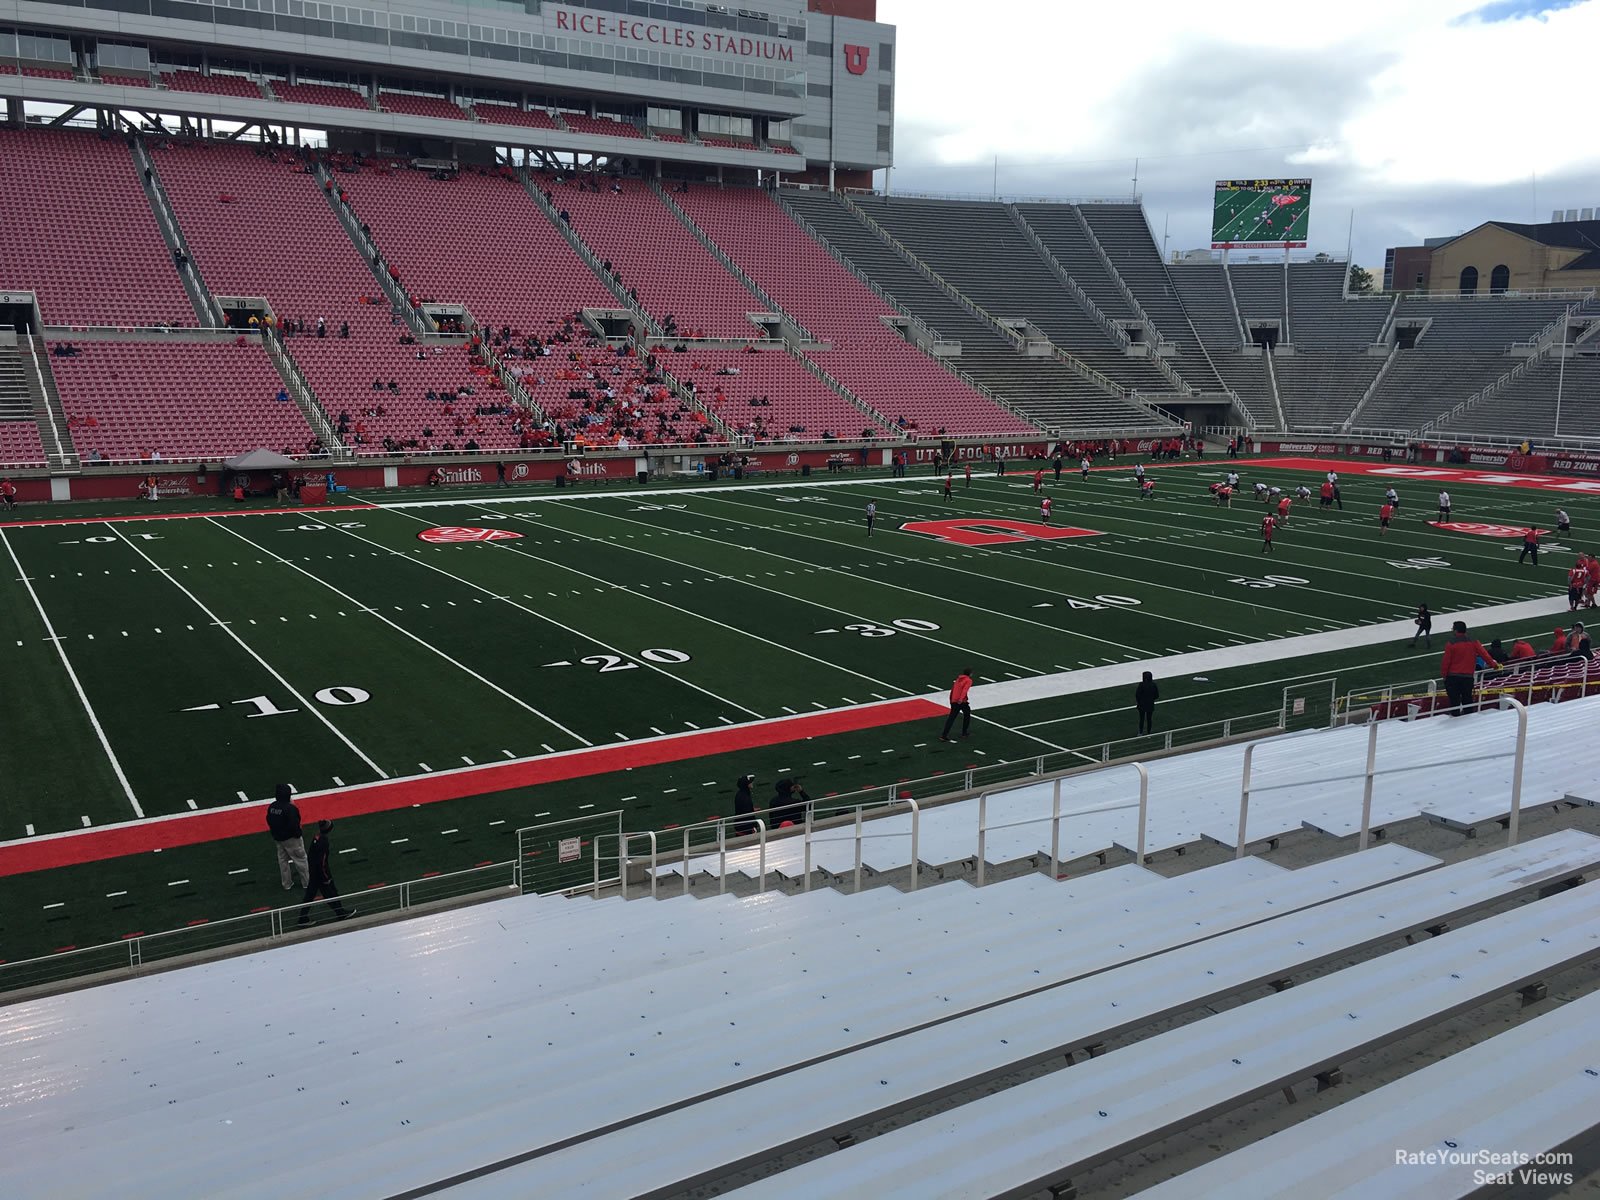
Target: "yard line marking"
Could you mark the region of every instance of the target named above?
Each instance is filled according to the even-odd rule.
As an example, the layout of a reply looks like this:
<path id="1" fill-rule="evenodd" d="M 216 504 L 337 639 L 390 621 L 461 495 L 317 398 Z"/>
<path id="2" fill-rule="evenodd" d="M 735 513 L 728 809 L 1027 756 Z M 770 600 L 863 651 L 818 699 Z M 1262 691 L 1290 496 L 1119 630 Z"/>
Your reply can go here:
<path id="1" fill-rule="evenodd" d="M 239 790 L 235 792 L 241 803 L 250 803 L 250 798 L 243 790 Z"/>
<path id="2" fill-rule="evenodd" d="M 33 837 L 35 832 L 35 828 L 33 824 L 30 823 L 25 825 L 25 830 L 26 836 Z"/>
<path id="3" fill-rule="evenodd" d="M 129 893 L 125 890 L 121 890 L 105 894 L 106 898 L 115 898 L 127 895 Z"/>
<path id="4" fill-rule="evenodd" d="M 230 876 L 249 872 L 249 868 L 239 868 L 230 870 L 227 872 Z"/>
<path id="5" fill-rule="evenodd" d="M 821 601 L 785 592 L 759 583 L 751 582 L 756 578 L 754 574 L 746 574 L 742 576 L 734 574 L 723 574 L 722 579 L 777 595 L 821 609 L 835 616 L 848 616 L 853 620 L 860 622 L 868 622 L 869 618 L 834 607 Z M 901 631 L 907 636 L 920 639 L 968 654 L 976 655 L 980 652 L 967 647 L 948 642 L 925 633 L 912 631 Z M 726 547 L 729 543 L 706 535 L 689 531 L 677 530 L 676 535 L 711 542 L 719 546 Z M 603 511 L 593 514 L 611 520 L 622 521 L 632 524 L 642 523 L 615 513 Z M 1000 659 L 990 653 L 982 655 L 994 661 L 1004 661 L 1006 665 L 1019 667 L 1024 670 L 1040 674 L 1036 669 L 1023 664 Z M 820 568 L 825 574 L 842 574 L 852 578 L 862 578 L 850 572 L 837 568 Z M 869 580 L 874 583 L 901 591 L 913 592 L 915 589 L 903 588 L 877 580 Z M 752 552 L 777 557 L 782 557 L 771 551 L 758 550 L 753 547 L 741 547 Z M 490 543 L 492 545 L 516 552 L 516 547 L 510 543 Z M 680 566 L 687 565 L 678 560 L 666 555 L 652 555 L 656 557 L 661 557 Z M 625 547 L 637 553 L 651 553 L 634 547 Z M 893 687 L 879 680 L 868 680 L 886 687 Z M 1058 627 L 1048 626 L 1053 632 L 1065 632 Z M 920 598 L 927 599 L 926 592 L 915 592 Z M 975 605 L 962 605 L 971 608 L 979 608 Z M 962 603 L 955 601 L 948 601 L 952 603 Z M 601 540 L 596 537 L 590 540 Z M 841 667 L 837 669 L 849 670 Z"/>
<path id="6" fill-rule="evenodd" d="M 90 818 L 86 815 L 82 815 L 81 820 L 83 827 L 90 827 L 91 823 Z"/>
<path id="7" fill-rule="evenodd" d="M 627 735 L 620 732 L 615 732 L 615 736 L 622 741 L 626 741 L 630 740 Z"/>
<path id="8" fill-rule="evenodd" d="M 507 822 L 503 819 L 498 820 L 494 820 L 489 823 L 491 827 L 502 825 Z"/>
<path id="9" fill-rule="evenodd" d="M 191 811 L 198 811 L 198 805 L 194 799 L 190 798 L 186 802 Z"/>
<path id="10" fill-rule="evenodd" d="M 214 612 L 171 574 L 167 573 L 164 577 L 182 592 L 215 623 L 224 626 L 223 631 L 272 676 L 308 711 L 324 725 L 381 779 L 389 778 L 388 774 L 352 742 L 327 716 L 252 648 L 230 627 L 226 627 Z M 107 523 L 107 529 L 155 569 L 159 565 L 140 547 L 131 542 L 115 524 Z"/>
<path id="11" fill-rule="evenodd" d="M 404 561 L 411 562 L 444 575 L 469 588 L 491 596 L 496 595 L 491 590 L 466 578 L 412 558 L 399 551 L 392 550 L 355 533 L 332 524 L 324 518 L 316 516 L 320 523 L 355 539 L 380 548 Z M 504 603 L 611 652 L 633 661 L 638 661 L 591 634 L 586 634 L 547 615 L 510 599 L 503 599 Z M 642 661 L 638 663 L 664 677 L 759 719 L 763 716 L 756 711 L 719 695 L 687 679 L 664 670 L 654 664 Z M 587 745 L 593 745 L 556 722 L 550 722 Z M 429 519 L 402 514 L 410 519 L 429 525 Z M 491 547 L 506 548 L 508 543 L 489 543 Z M 528 555 L 539 561 L 547 561 L 532 555 Z"/>
<path id="12" fill-rule="evenodd" d="M 167 885 L 169 887 L 185 885 L 191 883 L 188 878 L 174 881 L 169 881 Z"/>
<path id="13" fill-rule="evenodd" d="M 666 736 L 663 730 L 654 726 L 650 726 L 651 731 L 659 736 Z"/>
<path id="14" fill-rule="evenodd" d="M 546 743 L 541 743 L 542 748 L 548 753 L 556 753 L 553 747 Z M 503 751 L 509 757 L 516 757 L 509 751 Z"/>
<path id="15" fill-rule="evenodd" d="M 46 904 L 41 907 L 45 910 L 49 910 L 65 907 L 65 902 L 53 902 L 55 903 Z"/>
<path id="16" fill-rule="evenodd" d="M 475 765 L 473 761 L 470 757 L 465 756 L 461 756 L 461 760 L 464 764 L 469 765 Z"/>
<path id="17" fill-rule="evenodd" d="M 412 632 L 399 625 L 383 614 L 374 612 L 377 619 L 512 702 L 524 710 L 538 717 L 584 745 L 593 744 L 547 715 Z M 314 581 L 351 603 L 359 605 L 359 601 L 334 585 L 307 571 L 265 547 L 258 547 L 285 565 Z M 210 518 L 206 518 L 209 522 L 252 545 L 257 545 L 245 536 Z"/>
<path id="18" fill-rule="evenodd" d="M 409 841 L 409 837 L 402 837 L 404 838 L 391 839 L 390 844 L 392 845 L 403 844 Z"/>
<path id="19" fill-rule="evenodd" d="M 339 854 L 353 853 L 358 852 L 358 847 L 349 847 L 347 848 L 343 848 L 339 850 Z"/>
<path id="20" fill-rule="evenodd" d="M 145 814 L 139 802 L 66 654 L 56 633 L 55 629 L 24 570 L 4 530 L 0 528 L 0 538 L 25 585 L 50 639 L 54 640 L 55 648 L 84 711 L 136 816 L 142 818 Z"/>
<path id="21" fill-rule="evenodd" d="M 458 833 L 460 828 L 452 828 L 440 831 L 440 836 L 446 836 Z"/>
<path id="22" fill-rule="evenodd" d="M 432 773 L 432 768 L 425 763 L 419 762 L 419 766 L 423 771 Z"/>
<path id="23" fill-rule="evenodd" d="M 341 787 L 345 786 L 343 780 L 337 776 L 333 776 L 333 781 L 335 785 Z"/>

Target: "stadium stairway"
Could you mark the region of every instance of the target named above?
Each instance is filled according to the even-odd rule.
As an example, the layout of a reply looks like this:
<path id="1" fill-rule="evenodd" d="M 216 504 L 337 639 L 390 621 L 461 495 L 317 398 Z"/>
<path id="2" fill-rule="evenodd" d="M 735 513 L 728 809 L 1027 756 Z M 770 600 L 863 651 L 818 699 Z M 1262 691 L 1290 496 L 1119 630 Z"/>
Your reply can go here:
<path id="1" fill-rule="evenodd" d="M 1378 776 L 1373 789 L 1372 828 L 1381 831 L 1405 821 L 1425 821 L 1468 832 L 1503 821 L 1508 816 L 1516 714 L 1494 710 L 1467 716 L 1384 722 L 1378 733 Z M 1307 735 L 1280 736 L 1255 742 L 1245 845 L 1258 845 L 1305 829 L 1341 838 L 1359 833 L 1368 729 L 1350 726 Z M 1237 847 L 1244 746 L 1236 744 L 1151 761 L 1145 854 L 1180 853 L 1198 843 Z M 1590 802 L 1569 794 L 1571 778 L 1600 775 L 1600 746 L 1589 747 L 1580 734 L 1600 715 L 1600 698 L 1531 706 L 1522 798 L 1523 810 Z M 1132 767 L 1118 766 L 1072 776 L 1062 787 L 1061 862 L 1132 852 L 1138 843 L 1138 778 Z M 986 867 L 1050 859 L 1053 786 L 1040 784 L 1001 791 L 987 799 Z M 918 829 L 919 870 L 939 873 L 976 867 L 980 804 L 975 798 L 923 810 Z M 862 849 L 863 866 L 877 875 L 910 869 L 911 816 L 898 813 L 874 819 Z M 852 829 L 820 832 L 812 841 L 811 864 L 825 879 L 852 876 L 857 854 Z M 774 837 L 766 847 L 766 870 L 791 880 L 805 875 L 805 849 L 801 837 Z M 727 853 L 727 871 L 753 878 L 758 851 L 742 848 Z M 686 867 L 691 876 L 718 870 L 718 857 L 692 857 Z M 678 877 L 684 868 L 675 863 L 659 867 L 663 881 Z"/>
<path id="2" fill-rule="evenodd" d="M 1428 1024 L 1600 955 L 1593 886 L 1570 886 L 1600 865 L 1600 837 L 1568 831 L 1450 864 L 1393 844 L 1287 871 L 1245 860 L 1166 879 L 1133 865 L 1062 883 L 1031 875 L 979 889 L 957 882 L 922 890 L 639 903 L 529 897 L 381 925 L 0 1009 L 0 1066 L 14 1090 L 0 1112 L 8 1190 L 19 1196 L 56 1194 L 68 1161 L 75 1190 L 122 1197 L 278 1195 L 312 1172 L 323 1196 L 663 1196 L 776 1171 L 741 1195 L 1012 1195 L 1022 1179 L 1049 1182 L 1341 1063 Z M 1031 1078 L 1088 1047 L 1089 1061 Z M 1471 920 L 1464 928 L 1408 946 L 1411 939 Z M 1087 1106 L 1085 1129 L 1066 1124 Z"/>
<path id="3" fill-rule="evenodd" d="M 830 249 L 859 274 L 874 281 L 893 302 L 943 336 L 961 342 L 960 368 L 1041 426 L 1083 436 L 1097 431 L 1109 434 L 1165 427 L 1162 418 L 1076 372 L 1069 365 L 1051 357 L 1024 357 L 1017 344 L 961 304 L 853 214 L 838 197 L 823 193 L 785 189 L 779 193 L 780 201 L 823 238 Z"/>

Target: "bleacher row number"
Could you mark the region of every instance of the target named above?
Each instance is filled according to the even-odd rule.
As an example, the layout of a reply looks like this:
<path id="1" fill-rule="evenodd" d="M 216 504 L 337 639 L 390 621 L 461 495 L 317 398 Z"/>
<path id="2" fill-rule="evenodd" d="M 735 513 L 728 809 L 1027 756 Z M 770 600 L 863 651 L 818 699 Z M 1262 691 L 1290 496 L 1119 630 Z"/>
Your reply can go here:
<path id="1" fill-rule="evenodd" d="M 1269 575 L 1258 578 L 1242 577 L 1230 578 L 1229 583 L 1257 589 L 1267 589 L 1279 586 L 1297 586 L 1306 585 L 1310 582 L 1305 578 L 1277 575 Z"/>

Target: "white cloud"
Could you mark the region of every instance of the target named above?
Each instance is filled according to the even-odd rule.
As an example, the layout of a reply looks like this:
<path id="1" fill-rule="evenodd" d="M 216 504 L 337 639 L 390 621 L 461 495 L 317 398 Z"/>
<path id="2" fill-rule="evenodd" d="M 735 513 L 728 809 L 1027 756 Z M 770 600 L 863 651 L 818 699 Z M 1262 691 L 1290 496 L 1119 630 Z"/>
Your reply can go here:
<path id="1" fill-rule="evenodd" d="M 1357 0 L 1286 7 L 1264 21 L 1254 10 L 1202 0 L 1099 4 L 1038 0 L 879 0 L 879 19 L 897 25 L 897 185 L 929 190 L 988 192 L 998 156 L 1000 191 L 1092 196 L 1129 191 L 1134 158 L 1153 223 L 1171 213 L 1175 246 L 1203 243 L 1210 182 L 1216 178 L 1309 173 L 1320 183 L 1313 241 L 1342 251 L 1348 213 L 1374 239 L 1448 231 L 1497 216 L 1528 220 L 1531 203 L 1520 196 L 1514 211 L 1470 211 L 1474 203 L 1505 205 L 1507 187 L 1527 188 L 1536 173 L 1544 209 L 1600 201 L 1600 146 L 1584 133 L 1593 90 L 1592 49 L 1600 44 L 1600 0 L 1496 0 Z M 1379 245 L 1358 245 L 1358 258 L 1382 253 Z"/>

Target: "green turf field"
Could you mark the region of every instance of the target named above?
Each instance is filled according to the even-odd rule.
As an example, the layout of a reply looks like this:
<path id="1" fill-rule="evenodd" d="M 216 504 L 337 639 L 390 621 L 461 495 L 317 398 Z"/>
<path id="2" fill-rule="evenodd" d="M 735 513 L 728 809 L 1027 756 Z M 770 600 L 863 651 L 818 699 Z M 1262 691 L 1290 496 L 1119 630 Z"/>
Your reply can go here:
<path id="1" fill-rule="evenodd" d="M 1276 186 L 1219 188 L 1214 192 L 1213 243 L 1217 245 L 1303 244 L 1307 241 L 1311 195 L 1308 181 L 1297 181 L 1307 186 Z M 1259 181 L 1264 184 L 1284 184 L 1291 181 Z"/>
<path id="2" fill-rule="evenodd" d="M 1055 526 L 1079 526 L 1096 536 L 966 547 L 899 526 L 954 517 L 1036 521 L 1031 475 L 979 473 L 945 502 L 940 478 L 868 476 L 766 487 L 376 494 L 362 510 L 110 522 L 77 508 L 79 523 L 0 526 L 5 573 L 0 632 L 10 703 L 0 753 L 0 842 L 263 800 L 280 779 L 308 793 L 748 724 L 940 692 L 969 664 L 982 685 L 1281 639 L 1283 659 L 1162 680 L 1164 729 L 1278 709 L 1285 682 L 1338 676 L 1341 688 L 1432 676 L 1438 655 L 1399 641 L 1304 659 L 1288 638 L 1404 618 L 1427 599 L 1444 634 L 1452 612 L 1563 594 L 1569 556 L 1552 551 L 1538 568 L 1517 564 L 1516 543 L 1428 527 L 1435 486 L 1400 482 L 1404 516 L 1380 538 L 1375 515 L 1383 483 L 1345 475 L 1342 513 L 1300 504 L 1270 556 L 1260 553 L 1262 506 L 1241 495 L 1221 510 L 1205 494 L 1223 462 L 1162 469 L 1156 499 L 1141 502 L 1126 470 L 1047 481 Z M 629 829 L 658 829 L 728 814 L 736 775 L 803 773 L 814 796 L 1083 746 L 1134 733 L 1131 697 L 1123 688 L 989 708 L 966 743 L 941 745 L 935 718 L 341 819 L 337 876 L 346 892 L 512 858 L 517 827 L 621 807 Z M 265 828 L 257 835 L 0 878 L 0 961 L 218 919 L 285 902 Z M 1458 520 L 1547 521 L 1557 499 L 1544 492 L 1451 483 Z M 437 526 L 484 526 L 522 535 L 514 540 L 432 545 L 418 535 Z M 1245 478 L 1317 488 L 1321 472 L 1242 465 Z M 1600 522 L 1600 499 L 1562 498 L 1580 531 Z M 1481 633 L 1548 636 L 1554 619 Z M 878 528 L 868 540 L 862 513 L 876 501 Z"/>

